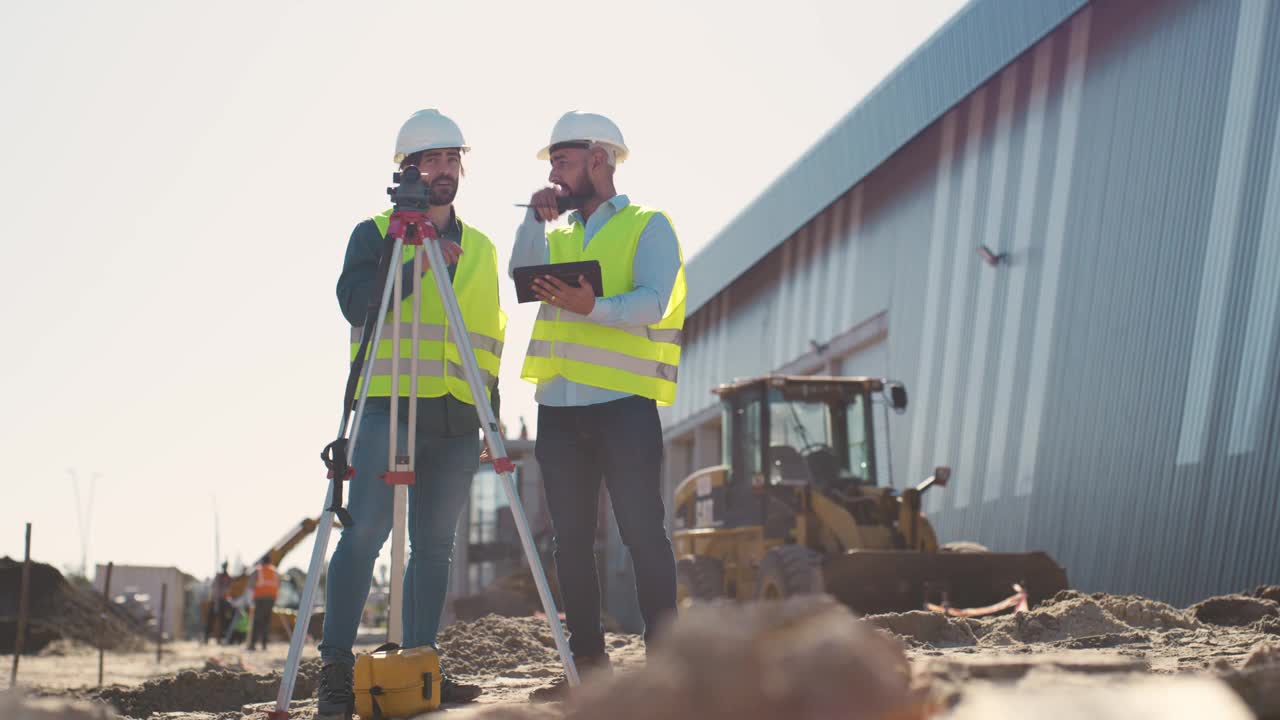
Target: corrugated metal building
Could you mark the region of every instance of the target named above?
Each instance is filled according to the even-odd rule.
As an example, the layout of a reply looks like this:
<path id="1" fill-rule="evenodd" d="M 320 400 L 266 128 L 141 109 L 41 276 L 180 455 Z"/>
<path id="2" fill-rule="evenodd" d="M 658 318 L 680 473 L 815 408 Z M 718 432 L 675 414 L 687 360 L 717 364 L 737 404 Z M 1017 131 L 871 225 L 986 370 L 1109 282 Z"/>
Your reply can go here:
<path id="1" fill-rule="evenodd" d="M 898 486 L 922 480 L 935 464 L 953 467 L 953 483 L 926 503 L 943 540 L 972 539 L 1002 550 L 1046 549 L 1064 565 L 1077 588 L 1147 594 L 1177 603 L 1280 579 L 1280 351 L 1280 4 L 1262 0 L 977 0 L 966 7 L 830 131 L 689 263 L 690 310 L 677 404 L 665 411 L 668 491 L 693 469 L 720 461 L 719 410 L 710 389 L 720 381 L 774 371 L 886 376 L 907 382 L 912 405 L 891 423 L 891 458 Z M 615 615 L 629 618 L 630 584 L 622 581 L 608 599 Z M 981 245 L 1005 257 L 992 266 L 976 252 Z M 625 571 L 625 553 L 614 552 L 610 576 Z"/>

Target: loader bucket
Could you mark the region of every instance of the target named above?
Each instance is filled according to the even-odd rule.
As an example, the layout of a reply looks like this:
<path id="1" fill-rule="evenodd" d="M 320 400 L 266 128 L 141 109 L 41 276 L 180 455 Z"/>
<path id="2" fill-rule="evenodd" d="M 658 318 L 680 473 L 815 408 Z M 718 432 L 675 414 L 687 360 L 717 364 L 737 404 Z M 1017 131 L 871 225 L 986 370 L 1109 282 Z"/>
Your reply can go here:
<path id="1" fill-rule="evenodd" d="M 1014 594 L 1013 584 L 1018 584 L 1027 591 L 1029 604 L 1033 606 L 1068 587 L 1065 570 L 1043 552 L 1020 553 L 968 552 L 928 552 L 885 550 L 853 551 L 827 557 L 823 564 L 826 591 L 861 615 L 923 610 L 926 602 L 957 608 L 975 608 L 993 604 Z"/>

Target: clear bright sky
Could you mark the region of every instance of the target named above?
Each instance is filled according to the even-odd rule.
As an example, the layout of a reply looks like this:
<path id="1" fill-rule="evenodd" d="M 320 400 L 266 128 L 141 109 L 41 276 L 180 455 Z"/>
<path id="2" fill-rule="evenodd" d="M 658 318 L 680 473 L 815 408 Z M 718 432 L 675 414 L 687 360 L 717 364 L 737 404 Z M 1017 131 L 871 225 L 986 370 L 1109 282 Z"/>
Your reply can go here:
<path id="1" fill-rule="evenodd" d="M 301 518 L 319 512 L 325 488 L 318 452 L 337 432 L 349 335 L 333 294 L 348 236 L 356 222 L 386 208 L 396 130 L 413 110 L 434 106 L 457 120 L 472 148 L 456 205 L 461 216 L 494 239 L 504 269 L 523 202 L 545 181 L 548 167 L 533 157 L 558 117 L 569 108 L 604 113 L 619 123 L 632 153 L 617 175 L 618 191 L 668 212 L 690 258 L 963 4 L 960 0 L 740 2 L 384 2 L 380 3 L 23 1 L 0 8 L 0 292 L 8 340 L 0 360 L 0 489 L 0 553 L 21 558 L 23 522 L 34 523 L 34 558 L 62 568 L 79 564 L 80 540 L 69 469 L 77 470 L 85 495 L 90 475 L 97 473 L 87 562 L 174 565 L 203 578 L 214 566 L 214 505 L 219 511 L 222 555 L 251 561 Z M 533 391 L 517 377 L 536 308 L 518 304 L 504 276 L 503 301 L 511 318 L 502 370 L 503 420 L 514 434 L 523 415 L 534 432 Z M 285 561 L 305 567 L 309 541 Z"/>

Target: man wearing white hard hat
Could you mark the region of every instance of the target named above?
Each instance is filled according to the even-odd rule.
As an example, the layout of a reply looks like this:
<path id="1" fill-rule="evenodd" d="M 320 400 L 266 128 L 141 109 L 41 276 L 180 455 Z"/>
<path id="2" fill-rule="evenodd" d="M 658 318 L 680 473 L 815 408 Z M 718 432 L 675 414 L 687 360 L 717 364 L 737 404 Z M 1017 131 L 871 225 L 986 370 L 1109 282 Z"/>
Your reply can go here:
<path id="1" fill-rule="evenodd" d="M 412 247 L 403 249 L 401 317 L 413 323 L 415 301 L 420 306 L 418 395 L 409 398 L 411 341 L 401 340 L 398 391 L 407 402 L 398 403 L 398 448 L 415 442 L 415 482 L 409 486 L 408 532 L 410 551 L 405 571 L 402 609 L 403 647 L 434 646 L 445 600 L 457 519 L 469 500 L 471 480 L 482 458 L 475 401 L 490 402 L 497 416 L 499 400 L 496 382 L 507 320 L 498 302 L 498 270 L 496 249 L 486 236 L 460 219 L 453 206 L 462 174 L 462 155 L 469 149 L 457 124 L 434 109 L 416 112 L 400 128 L 393 159 L 401 169 L 416 165 L 429 189 L 429 218 L 439 232 L 442 253 L 483 375 L 489 379 L 488 398 L 473 399 L 457 360 L 459 351 L 446 333 L 444 312 L 427 262 L 418 298 L 412 296 Z M 317 717 L 350 719 L 353 711 L 352 676 L 354 661 L 352 650 L 377 557 L 393 526 L 393 488 L 381 478 L 388 469 L 390 418 L 392 331 L 385 325 L 377 348 L 371 348 L 372 375 L 364 414 L 358 431 L 348 507 L 355 524 L 343 530 L 328 567 L 323 635 L 319 648 L 323 663 Z M 351 326 L 351 358 L 358 352 L 367 305 L 377 298 L 383 281 L 378 268 L 391 213 L 390 208 L 357 224 L 350 238 L 336 290 L 341 310 Z M 459 684 L 444 674 L 440 693 L 443 702 L 470 701 L 480 694 L 480 687 Z M 417 404 L 416 438 L 407 438 L 409 402 Z"/>
<path id="2" fill-rule="evenodd" d="M 555 536 L 555 560 L 574 660 L 581 670 L 608 668 L 601 617 L 600 589 L 594 553 L 598 494 L 602 482 L 607 486 L 618 528 L 633 562 L 637 596 L 648 643 L 676 603 L 675 562 L 666 530 L 661 485 L 663 442 L 657 406 L 674 402 L 685 309 L 686 290 L 681 249 L 670 219 L 663 212 L 637 204 L 615 190 L 616 167 L 630 154 L 618 126 L 602 115 L 574 111 L 559 119 L 538 158 L 550 162 L 549 186 L 533 193 L 526 219 L 518 230 L 509 270 L 529 265 L 595 260 L 601 264 L 602 298 L 583 276 L 577 288 L 550 276 L 532 283 L 541 305 L 521 376 L 537 384 L 538 426 L 536 450 Z M 572 209 L 565 226 L 546 231 L 543 223 L 560 217 L 562 204 Z M 565 686 L 564 680 L 535 694 L 535 699 L 555 697 Z"/>

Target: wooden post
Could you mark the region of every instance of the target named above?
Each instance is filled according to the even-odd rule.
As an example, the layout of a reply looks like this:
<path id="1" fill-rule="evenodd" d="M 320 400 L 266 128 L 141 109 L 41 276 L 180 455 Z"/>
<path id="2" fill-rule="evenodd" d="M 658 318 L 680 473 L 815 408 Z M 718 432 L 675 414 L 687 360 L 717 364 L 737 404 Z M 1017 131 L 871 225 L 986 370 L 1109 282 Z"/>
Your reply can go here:
<path id="1" fill-rule="evenodd" d="M 167 583 L 162 584 L 162 590 L 159 615 L 157 621 L 157 643 L 156 658 L 157 662 L 161 662 L 164 626 L 166 614 Z"/>
<path id="2" fill-rule="evenodd" d="M 29 602 L 30 568 L 30 550 L 32 525 L 28 522 L 25 527 L 25 541 L 24 562 L 21 577 L 18 620 L 15 642 L 14 655 L 11 677 L 11 688 L 16 687 L 19 664 L 19 660 L 23 649 Z"/>
<path id="3" fill-rule="evenodd" d="M 100 618 L 105 619 L 110 609 L 111 600 L 110 589 L 111 579 L 113 568 L 113 562 L 108 562 L 104 584 L 103 592 L 104 600 L 107 604 Z M 104 669 L 104 648 L 100 639 L 99 652 L 98 675 L 98 686 L 100 689 L 103 685 Z"/>

